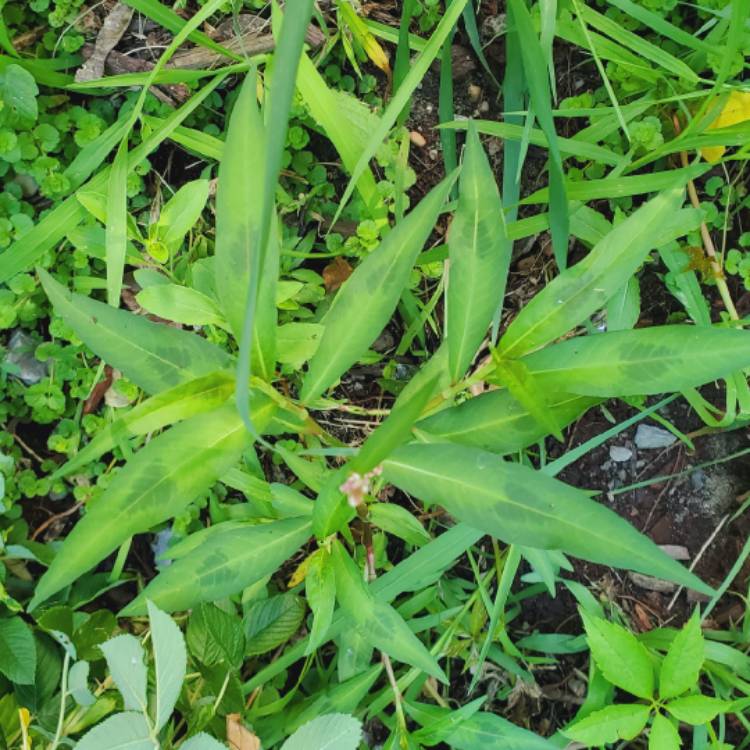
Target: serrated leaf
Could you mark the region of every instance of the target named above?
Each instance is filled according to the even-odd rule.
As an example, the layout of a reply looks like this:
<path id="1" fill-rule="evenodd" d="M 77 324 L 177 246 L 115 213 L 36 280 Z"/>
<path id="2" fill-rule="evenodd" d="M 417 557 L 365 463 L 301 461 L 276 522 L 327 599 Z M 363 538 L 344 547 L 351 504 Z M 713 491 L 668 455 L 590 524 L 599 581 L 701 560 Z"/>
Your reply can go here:
<path id="1" fill-rule="evenodd" d="M 147 670 L 144 660 L 145 654 L 139 640 L 130 634 L 123 634 L 110 639 L 99 646 L 104 654 L 109 671 L 115 684 L 122 696 L 126 711 L 139 711 L 145 713 L 147 706 L 146 688 L 147 684 Z"/>
<path id="2" fill-rule="evenodd" d="M 155 728 L 157 732 L 168 722 L 180 693 L 186 672 L 187 654 L 182 633 L 171 617 L 157 608 L 152 602 L 148 600 L 147 604 L 155 666 L 156 682 Z"/>
<path id="3" fill-rule="evenodd" d="M 145 608 L 146 598 L 150 599 L 166 611 L 185 610 L 203 601 L 214 601 L 233 594 L 271 574 L 297 550 L 310 537 L 310 521 L 304 518 L 293 518 L 246 528 L 233 528 L 207 537 L 201 545 L 178 559 L 160 573 L 133 602 L 122 611 L 121 617 L 141 613 Z"/>
<path id="4" fill-rule="evenodd" d="M 390 231 L 377 248 L 364 259 L 342 286 L 321 322 L 325 329 L 319 347 L 310 362 L 300 393 L 300 399 L 307 403 L 319 396 L 328 388 L 361 356 L 382 331 L 396 308 L 402 292 L 405 287 L 417 256 L 432 231 L 453 183 L 453 177 L 449 177 L 433 189 L 414 210 Z"/>
<path id="5" fill-rule="evenodd" d="M 18 615 L 12 617 L 0 619 L 0 672 L 13 682 L 20 684 L 33 684 L 36 666 L 36 648 L 31 629 Z"/>
<path id="6" fill-rule="evenodd" d="M 282 644 L 294 635 L 301 625 L 305 612 L 304 600 L 300 597 L 291 593 L 287 593 L 254 603 L 249 609 L 245 617 L 244 623 L 245 641 L 245 654 L 249 656 L 267 653 Z"/>
<path id="7" fill-rule="evenodd" d="M 202 492 L 207 489 L 237 462 L 250 439 L 233 403 L 214 411 L 188 419 L 152 440 L 119 471 L 104 493 L 90 508 L 68 536 L 40 582 L 30 605 L 30 610 L 76 579 L 113 551 L 123 542 L 135 534 L 144 532 L 181 512 Z M 272 412 L 270 407 L 265 414 L 266 421 L 270 419 Z"/>
<path id="8" fill-rule="evenodd" d="M 464 373 L 476 354 L 494 316 L 503 301 L 512 245 L 506 236 L 502 202 L 489 162 L 483 149 L 474 123 L 469 123 L 466 145 L 460 180 L 458 205 L 449 233 L 450 274 L 447 295 L 447 336 L 451 379 L 456 382 Z"/>
<path id="9" fill-rule="evenodd" d="M 590 499 L 585 493 L 524 466 L 505 461 L 493 454 L 465 446 L 449 444 L 411 444 L 398 449 L 383 464 L 385 478 L 403 490 L 427 502 L 440 505 L 465 523 L 510 543 L 531 547 L 561 550 L 582 558 L 608 565 L 633 569 L 646 574 L 682 583 L 692 588 L 705 591 L 711 590 L 695 576 L 670 558 L 651 541 L 606 507 Z"/>
<path id="10" fill-rule="evenodd" d="M 675 699 L 666 704 L 665 708 L 670 714 L 679 720 L 692 725 L 699 725 L 711 721 L 719 714 L 728 710 L 732 703 L 720 699 L 703 695 L 692 695 Z"/>
<path id="11" fill-rule="evenodd" d="M 596 664 L 604 675 L 611 683 L 632 694 L 645 699 L 650 699 L 654 692 L 654 667 L 648 651 L 631 632 L 616 624 L 591 616 L 581 609 L 580 613 L 585 627 L 588 644 Z"/>
<path id="12" fill-rule="evenodd" d="M 594 712 L 564 730 L 565 735 L 587 746 L 596 746 L 616 742 L 620 740 L 631 740 L 640 734 L 645 727 L 649 717 L 650 707 L 640 704 L 629 704 L 627 705 L 613 705 Z"/>
<path id="13" fill-rule="evenodd" d="M 343 714 L 328 714 L 317 718 L 300 727 L 282 746 L 282 750 L 357 750 L 362 734 L 362 724 L 358 720 L 351 716 Z"/>
<path id="14" fill-rule="evenodd" d="M 669 699 L 678 696 L 695 687 L 698 683 L 700 671 L 705 657 L 705 647 L 700 622 L 700 617 L 697 610 L 674 638 L 662 663 L 659 678 L 659 695 L 661 699 Z"/>
<path id="15" fill-rule="evenodd" d="M 191 615 L 186 634 L 188 647 L 192 656 L 209 666 L 224 663 L 234 668 L 240 667 L 244 653 L 245 641 L 241 622 L 235 614 L 227 612 L 213 604 L 204 602 L 194 609 Z"/>
<path id="16" fill-rule="evenodd" d="M 116 714 L 107 718 L 84 735 L 75 745 L 76 750 L 101 750 L 105 748 L 109 750 L 154 750 L 155 746 L 154 742 L 150 737 L 149 728 L 142 713 L 126 712 Z"/>
<path id="17" fill-rule="evenodd" d="M 330 554 L 325 548 L 320 548 L 308 558 L 309 563 L 305 580 L 305 591 L 307 600 L 313 615 L 313 621 L 306 653 L 310 654 L 323 643 L 333 618 L 336 591 L 334 570 Z"/>
<path id="18" fill-rule="evenodd" d="M 679 734 L 671 721 L 658 712 L 654 717 L 649 737 L 649 750 L 679 750 L 682 744 Z"/>
<path id="19" fill-rule="evenodd" d="M 145 318 L 68 291 L 41 268 L 38 272 L 46 292 L 56 311 L 74 331 L 98 356 L 148 393 L 152 394 L 231 366 L 231 360 L 227 353 L 195 334 L 152 322 Z"/>

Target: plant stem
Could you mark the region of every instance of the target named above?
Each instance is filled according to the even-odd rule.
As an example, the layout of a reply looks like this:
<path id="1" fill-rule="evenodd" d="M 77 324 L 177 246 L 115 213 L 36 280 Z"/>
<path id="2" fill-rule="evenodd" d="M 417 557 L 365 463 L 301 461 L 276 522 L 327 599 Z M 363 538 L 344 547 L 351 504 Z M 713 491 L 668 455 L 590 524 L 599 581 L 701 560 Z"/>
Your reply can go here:
<path id="1" fill-rule="evenodd" d="M 61 682 L 61 690 L 60 707 L 56 732 L 50 750 L 56 750 L 61 739 L 64 725 L 65 709 L 67 694 L 67 681 L 70 656 L 66 649 L 63 664 Z"/>

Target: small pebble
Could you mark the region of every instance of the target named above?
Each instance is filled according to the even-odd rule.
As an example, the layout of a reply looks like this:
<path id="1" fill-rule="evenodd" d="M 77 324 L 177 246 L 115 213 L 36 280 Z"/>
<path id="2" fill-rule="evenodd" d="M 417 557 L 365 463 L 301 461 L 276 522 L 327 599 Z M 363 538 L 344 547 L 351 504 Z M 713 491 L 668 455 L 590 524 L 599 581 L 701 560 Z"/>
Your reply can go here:
<path id="1" fill-rule="evenodd" d="M 482 90 L 481 92 L 481 87 L 475 84 L 470 84 L 468 87 L 468 95 L 471 100 L 475 102 L 479 100 L 481 96 Z"/>
<path id="2" fill-rule="evenodd" d="M 410 132 L 410 139 L 412 144 L 419 148 L 424 148 L 427 142 L 425 138 L 422 134 L 415 130 Z"/>
<path id="3" fill-rule="evenodd" d="M 610 458 L 614 461 L 620 463 L 629 461 L 632 457 L 632 452 L 628 447 L 614 445 L 610 447 L 609 452 Z"/>
<path id="4" fill-rule="evenodd" d="M 637 448 L 642 449 L 656 449 L 669 447 L 676 441 L 676 437 L 670 432 L 664 429 L 650 425 L 640 424 L 637 429 L 634 441 Z"/>
<path id="5" fill-rule="evenodd" d="M 489 110 L 489 103 L 485 100 L 480 104 L 479 109 L 480 113 L 487 113 Z"/>

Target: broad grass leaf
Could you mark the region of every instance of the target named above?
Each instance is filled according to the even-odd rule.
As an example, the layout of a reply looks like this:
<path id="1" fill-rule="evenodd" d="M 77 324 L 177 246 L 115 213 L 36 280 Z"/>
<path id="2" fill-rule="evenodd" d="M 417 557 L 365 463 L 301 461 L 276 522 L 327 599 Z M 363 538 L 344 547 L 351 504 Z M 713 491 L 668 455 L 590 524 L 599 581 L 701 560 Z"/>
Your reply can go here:
<path id="1" fill-rule="evenodd" d="M 357 750 L 362 734 L 362 723 L 352 716 L 341 714 L 327 714 L 314 719 L 301 727 L 283 744 L 281 750 Z"/>
<path id="2" fill-rule="evenodd" d="M 156 226 L 158 236 L 165 244 L 172 253 L 178 249 L 187 234 L 199 220 L 209 198 L 210 186 L 209 180 L 199 179 L 187 183 L 178 190 L 162 208 Z"/>
<path id="3" fill-rule="evenodd" d="M 106 196 L 106 204 L 107 220 L 105 228 L 107 295 L 108 303 L 116 308 L 120 306 L 120 298 L 127 246 L 127 218 L 128 139 L 124 137 L 119 146 L 109 175 Z"/>
<path id="4" fill-rule="evenodd" d="M 159 317 L 185 325 L 192 326 L 214 325 L 223 328 L 228 327 L 223 315 L 217 304 L 209 297 L 194 289 L 176 284 L 169 283 L 150 286 L 138 293 L 136 297 L 138 304 L 148 312 Z"/>
<path id="5" fill-rule="evenodd" d="M 313 622 L 305 654 L 310 654 L 323 644 L 333 618 L 336 591 L 335 578 L 330 552 L 322 546 L 310 557 L 305 580 L 305 592 L 308 603 L 313 614 Z"/>
<path id="6" fill-rule="evenodd" d="M 366 350 L 382 331 L 396 308 L 417 256 L 432 231 L 452 185 L 453 178 L 449 177 L 433 189 L 410 214 L 388 233 L 379 246 L 366 257 L 342 286 L 328 311 L 321 321 L 325 328 L 319 347 L 310 362 L 300 393 L 300 399 L 306 403 L 319 396 L 337 380 Z"/>
<path id="7" fill-rule="evenodd" d="M 310 521 L 304 518 L 294 518 L 243 528 L 231 528 L 207 537 L 202 544 L 178 559 L 160 573 L 133 602 L 121 612 L 121 617 L 143 613 L 148 598 L 166 611 L 185 610 L 203 601 L 214 601 L 236 593 L 272 573 L 296 551 L 310 536 Z"/>
<path id="8" fill-rule="evenodd" d="M 351 178 L 340 201 L 339 208 L 332 223 L 335 224 L 351 197 L 355 187 L 388 134 L 401 115 L 418 85 L 420 85 L 430 66 L 439 54 L 443 44 L 452 32 L 468 0 L 453 0 L 445 12 L 426 45 L 419 54 L 411 63 L 410 69 L 402 81 L 370 136 L 354 167 L 351 171 Z"/>
<path id="9" fill-rule="evenodd" d="M 650 712 L 649 706 L 638 704 L 628 704 L 626 705 L 612 705 L 594 712 L 564 730 L 565 735 L 587 746 L 597 746 L 616 742 L 620 740 L 632 740 L 642 732 L 646 725 Z"/>
<path id="10" fill-rule="evenodd" d="M 654 693 L 654 664 L 646 647 L 626 628 L 598 617 L 594 617 L 581 609 L 582 617 L 591 654 L 602 673 L 608 681 L 631 694 L 648 700 L 652 698 Z"/>
<path id="11" fill-rule="evenodd" d="M 138 639 L 131 634 L 122 634 L 108 640 L 99 646 L 105 657 L 110 674 L 122 697 L 124 706 L 127 711 L 140 711 L 145 713 L 147 706 L 147 668 L 145 662 L 145 653 Z"/>
<path id="12" fill-rule="evenodd" d="M 513 28 L 511 32 L 517 36 L 521 53 L 525 83 L 529 93 L 533 114 L 545 135 L 550 153 L 549 167 L 550 211 L 550 227 L 555 257 L 561 270 L 566 267 L 569 229 L 569 216 L 562 160 L 555 129 L 549 78 L 545 63 L 546 56 L 534 29 L 532 17 L 524 0 L 508 0 L 508 7 Z"/>
<path id="13" fill-rule="evenodd" d="M 303 55 L 300 62 L 297 78 L 297 87 L 314 120 L 320 125 L 340 156 L 344 167 L 352 174 L 372 132 L 378 123 L 378 119 L 367 105 L 346 92 L 331 89 L 307 55 Z M 377 191 L 376 181 L 370 168 L 366 165 L 356 183 L 358 192 L 368 207 L 374 208 L 381 199 Z"/>
<path id="14" fill-rule="evenodd" d="M 601 564 L 630 569 L 683 584 L 698 591 L 711 592 L 710 588 L 660 550 L 654 543 L 609 509 L 591 499 L 583 492 L 522 465 L 506 462 L 496 455 L 465 446 L 446 444 L 411 444 L 398 449 L 383 464 L 385 478 L 401 489 L 431 504 L 439 504 L 460 520 L 508 543 L 545 549 L 556 549 Z"/>
<path id="15" fill-rule="evenodd" d="M 257 101 L 257 74 L 253 68 L 245 78 L 230 119 L 220 167 L 216 203 L 216 249 L 214 266 L 215 284 L 223 311 L 237 340 L 241 340 L 251 285 L 258 285 L 253 336 L 252 370 L 265 379 L 270 379 L 274 367 L 276 314 L 275 297 L 278 272 L 278 244 L 275 231 L 268 234 L 270 239 L 265 253 L 260 250 L 264 190 L 268 139 Z"/>
<path id="16" fill-rule="evenodd" d="M 711 721 L 719 714 L 727 711 L 731 707 L 731 702 L 708 696 L 697 694 L 675 699 L 666 704 L 665 708 L 674 717 L 679 720 L 692 725 L 700 725 Z"/>
<path id="17" fill-rule="evenodd" d="M 152 602 L 148 601 L 147 605 L 150 627 L 155 669 L 155 729 L 157 733 L 169 721 L 180 693 L 186 672 L 187 656 L 185 641 L 181 631 L 170 616 L 158 609 Z"/>
<path id="18" fill-rule="evenodd" d="M 34 683 L 37 661 L 36 647 L 31 629 L 19 616 L 0 619 L 0 672 L 12 682 L 22 685 Z"/>
<path id="19" fill-rule="evenodd" d="M 475 125 L 471 122 L 467 135 L 467 143 L 460 178 L 458 206 L 449 231 L 450 273 L 447 294 L 447 334 L 450 376 L 454 382 L 461 378 L 476 354 L 504 297 L 511 250 L 511 244 L 506 235 L 502 203 L 492 170 L 479 138 Z"/>
<path id="20" fill-rule="evenodd" d="M 509 454 L 523 449 L 545 438 L 548 432 L 509 391 L 498 389 L 481 394 L 462 403 L 443 410 L 418 422 L 414 429 L 415 435 L 423 442 L 451 442 L 475 447 L 499 454 Z M 556 395 L 547 395 L 547 409 L 551 412 L 556 424 L 563 428 L 578 418 L 589 408 L 597 403 L 596 399 L 566 394 Z"/>
<path id="21" fill-rule="evenodd" d="M 152 394 L 230 366 L 231 360 L 226 352 L 195 334 L 150 321 L 145 318 L 68 291 L 45 271 L 39 269 L 38 273 L 49 298 L 57 312 L 74 331 L 79 338 L 107 363 L 119 370 L 130 380 L 147 392 Z"/>
<path id="22" fill-rule="evenodd" d="M 659 675 L 659 695 L 661 699 L 673 698 L 682 694 L 693 688 L 698 684 L 700 672 L 705 658 L 705 644 L 701 629 L 699 613 L 697 611 L 676 635 L 662 663 Z"/>
<path id="23" fill-rule="evenodd" d="M 750 365 L 750 331 L 673 325 L 579 337 L 548 347 L 522 359 L 540 389 L 549 389 L 587 396 L 610 397 L 659 394 L 684 390 L 729 375 Z"/>
<path id="24" fill-rule="evenodd" d="M 79 452 L 52 475 L 53 480 L 69 475 L 109 451 L 122 440 L 156 431 L 171 424 L 217 408 L 226 402 L 233 395 L 235 384 L 234 374 L 229 371 L 220 371 L 187 382 L 169 389 L 147 399 L 103 427 Z"/>
<path id="25" fill-rule="evenodd" d="M 682 743 L 679 733 L 672 722 L 660 713 L 656 713 L 654 716 L 649 737 L 649 750 L 680 750 Z"/>
<path id="26" fill-rule="evenodd" d="M 39 583 L 30 605 L 32 609 L 90 569 L 133 535 L 144 532 L 180 513 L 202 492 L 206 490 L 237 462 L 250 441 L 234 405 L 230 404 L 208 413 L 192 417 L 152 440 L 119 471 L 103 495 L 90 508 L 68 536 Z M 273 405 L 269 407 L 258 421 L 271 419 Z"/>
<path id="27" fill-rule="evenodd" d="M 445 743 L 458 750 L 480 750 L 484 748 L 499 748 L 510 750 L 552 750 L 558 746 L 554 743 L 495 714 L 481 711 L 465 719 L 446 736 Z M 427 704 L 410 701 L 405 704 L 409 715 L 422 725 L 428 727 L 434 723 L 441 722 L 448 718 L 453 710 Z"/>
<path id="28" fill-rule="evenodd" d="M 430 541 L 431 537 L 414 514 L 401 506 L 390 503 L 377 502 L 369 506 L 370 521 L 379 528 L 402 539 L 413 546 L 420 547 Z"/>
<path id="29" fill-rule="evenodd" d="M 76 750 L 101 750 L 105 748 L 109 750 L 154 750 L 154 745 L 144 714 L 127 711 L 110 716 L 90 730 L 76 743 Z"/>
<path id="30" fill-rule="evenodd" d="M 602 308 L 638 268 L 654 245 L 654 238 L 684 201 L 684 190 L 676 189 L 662 193 L 634 212 L 598 243 L 584 259 L 555 278 L 525 306 L 513 321 L 500 341 L 499 350 L 504 357 L 516 357 L 532 351 L 558 338 Z M 675 238 L 685 231 L 684 226 L 675 226 Z"/>
<path id="31" fill-rule="evenodd" d="M 306 607 L 302 597 L 290 593 L 286 593 L 256 602 L 250 606 L 244 619 L 245 647 L 245 655 L 249 656 L 264 654 L 276 648 L 291 638 L 298 630 L 304 618 Z"/>
<path id="32" fill-rule="evenodd" d="M 339 541 L 332 545 L 332 558 L 336 584 L 336 595 L 341 607 L 357 625 L 361 634 L 371 645 L 398 660 L 416 667 L 442 681 L 447 683 L 447 678 L 435 659 L 408 626 L 401 616 L 388 604 L 372 595 L 370 588 L 365 583 L 360 572 Z"/>
<path id="33" fill-rule="evenodd" d="M 608 302 L 606 311 L 607 319 L 607 330 L 611 331 L 632 329 L 637 322 L 641 311 L 641 299 L 638 278 L 634 274 L 628 281 Z"/>
<path id="34" fill-rule="evenodd" d="M 428 372 L 416 381 L 414 387 L 399 394 L 388 416 L 367 438 L 356 455 L 349 463 L 349 471 L 364 474 L 376 468 L 394 449 L 409 439 L 413 425 L 421 415 L 436 390 L 440 374 Z"/>
<path id="35" fill-rule="evenodd" d="M 270 80 L 267 95 L 266 122 L 267 146 L 263 162 L 264 167 L 262 192 L 259 197 L 261 208 L 257 229 L 256 250 L 253 254 L 249 280 L 249 291 L 245 299 L 237 366 L 237 390 L 236 397 L 238 409 L 248 431 L 255 436 L 257 428 L 252 421 L 248 394 L 244 385 L 252 374 L 257 351 L 264 367 L 274 359 L 270 355 L 275 335 L 275 317 L 273 327 L 266 327 L 271 316 L 275 316 L 275 295 L 270 295 L 262 278 L 272 287 L 278 275 L 278 245 L 274 238 L 275 195 L 283 160 L 297 73 L 308 26 L 313 10 L 313 0 L 298 0 L 293 13 L 286 14 L 281 24 L 271 66 L 266 67 L 266 81 Z M 280 12 L 278 5 L 272 7 L 272 19 L 275 25 Z M 271 365 L 270 372 L 258 371 L 267 380 L 274 369 Z"/>

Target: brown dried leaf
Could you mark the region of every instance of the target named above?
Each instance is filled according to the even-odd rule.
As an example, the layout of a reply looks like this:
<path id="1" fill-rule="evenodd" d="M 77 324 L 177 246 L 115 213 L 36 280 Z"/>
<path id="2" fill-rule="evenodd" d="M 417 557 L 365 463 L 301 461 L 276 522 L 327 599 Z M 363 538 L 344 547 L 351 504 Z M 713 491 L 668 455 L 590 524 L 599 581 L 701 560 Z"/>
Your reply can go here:
<path id="1" fill-rule="evenodd" d="M 230 750 L 261 750 L 261 744 L 259 738 L 242 724 L 240 714 L 233 713 L 226 716 L 227 739 L 229 744 Z"/>
<path id="2" fill-rule="evenodd" d="M 352 275 L 353 269 L 349 263 L 343 258 L 339 256 L 326 266 L 323 271 L 323 277 L 325 288 L 327 293 L 333 292 L 339 289 L 344 282 Z"/>

